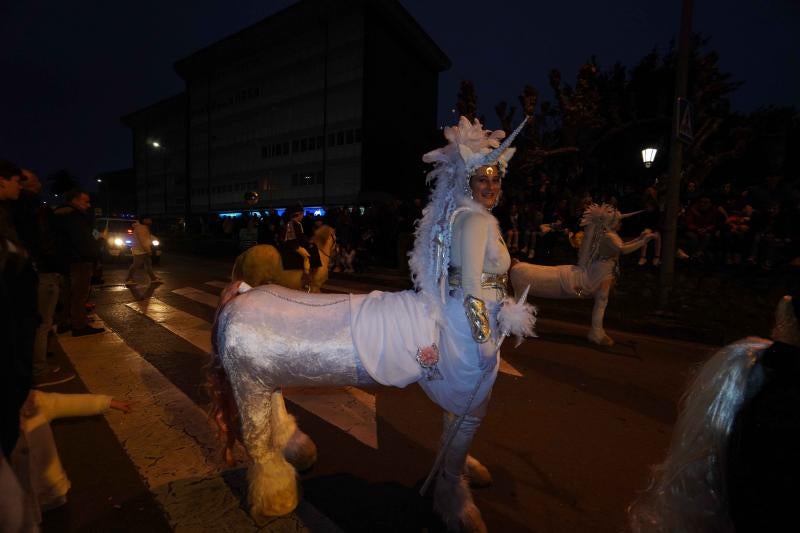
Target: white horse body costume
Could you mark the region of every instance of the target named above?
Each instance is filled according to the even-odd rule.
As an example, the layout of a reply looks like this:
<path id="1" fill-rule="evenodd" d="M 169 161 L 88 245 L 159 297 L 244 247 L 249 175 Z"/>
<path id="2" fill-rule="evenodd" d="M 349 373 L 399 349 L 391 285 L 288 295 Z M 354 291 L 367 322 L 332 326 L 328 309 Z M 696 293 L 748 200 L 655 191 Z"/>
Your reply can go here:
<path id="1" fill-rule="evenodd" d="M 585 209 L 581 223 L 585 233 L 580 246 L 578 265 L 545 266 L 519 262 L 510 270 L 510 279 L 516 293 L 530 286 L 530 296 L 557 299 L 582 298 L 594 298 L 595 302 L 588 339 L 596 344 L 608 346 L 613 345 L 613 341 L 606 333 L 603 327 L 604 314 L 608 303 L 609 294 L 615 279 L 620 254 L 626 255 L 639 249 L 655 236 L 648 229 L 638 237 L 625 243 L 617 233 L 622 219 L 629 215 L 622 215 L 613 207 L 607 204 L 598 205 L 594 204 Z"/>
<path id="2" fill-rule="evenodd" d="M 241 438 L 254 464 L 249 469 L 249 498 L 253 517 L 285 515 L 298 505 L 295 471 L 314 463 L 316 448 L 286 412 L 281 392 L 283 386 L 387 385 L 403 387 L 416 381 L 446 411 L 444 448 L 440 475 L 437 479 L 434 507 L 450 528 L 485 529 L 464 477 L 467 468 L 483 469 L 477 461 L 467 461 L 467 451 L 483 415 L 499 365 L 499 345 L 505 335 L 532 335 L 534 319 L 532 306 L 505 297 L 503 284 L 485 282 L 486 276 L 503 279 L 511 261 L 502 242 L 495 217 L 464 194 L 469 172 L 454 172 L 451 157 L 432 171 L 437 187 L 419 225 L 411 265 L 419 291 L 388 293 L 376 291 L 367 295 L 309 294 L 273 285 L 254 287 L 237 281 L 223 293 L 214 328 L 215 358 L 211 366 L 222 386 L 211 390 L 218 408 L 214 414 L 224 433 L 236 430 L 237 422 L 225 417 L 231 394 L 238 410 Z M 458 127 L 448 128 L 445 135 L 462 141 L 431 153 L 440 155 L 446 149 L 459 160 L 464 157 L 464 144 L 473 146 L 473 163 L 490 161 L 503 167 L 513 150 L 507 148 L 513 136 L 501 145 L 480 124 L 462 120 Z M 464 306 L 466 294 L 485 299 L 485 318 L 492 337 L 478 342 Z M 458 283 L 449 269 L 451 247 Z"/>

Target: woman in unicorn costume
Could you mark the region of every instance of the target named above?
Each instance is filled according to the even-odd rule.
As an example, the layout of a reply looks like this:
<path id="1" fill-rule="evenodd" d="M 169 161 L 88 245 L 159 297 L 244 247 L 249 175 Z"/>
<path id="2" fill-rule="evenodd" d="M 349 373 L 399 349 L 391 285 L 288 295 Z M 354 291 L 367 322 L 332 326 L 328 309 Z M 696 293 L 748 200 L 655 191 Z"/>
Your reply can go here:
<path id="1" fill-rule="evenodd" d="M 488 481 L 488 471 L 466 454 L 486 408 L 499 365 L 499 347 L 506 335 L 533 335 L 534 310 L 522 297 L 518 303 L 506 296 L 506 273 L 511 262 L 496 221 L 490 211 L 499 201 L 501 179 L 514 149 L 508 147 L 523 125 L 501 144 L 505 132 L 484 130 L 480 123 L 461 118 L 458 124 L 443 131 L 449 144 L 424 155 L 423 160 L 434 165 L 427 179 L 434 184 L 430 200 L 418 225 L 410 265 L 416 291 L 389 293 L 375 291 L 367 295 L 307 294 L 272 285 L 252 288 L 238 281 L 224 291 L 214 328 L 215 353 L 209 377 L 217 420 L 230 448 L 238 436 L 254 461 L 248 472 L 251 512 L 255 517 L 281 515 L 292 511 L 298 503 L 295 469 L 311 466 L 317 449 L 286 412 L 281 392 L 282 386 L 385 385 L 402 387 L 417 381 L 431 399 L 444 409 L 444 437 L 430 480 L 435 479 L 434 507 L 450 530 L 482 531 L 486 529 L 472 498 L 466 475 Z"/>
<path id="2" fill-rule="evenodd" d="M 511 268 L 510 275 L 512 284 L 516 292 L 530 286 L 531 296 L 560 299 L 593 297 L 595 301 L 592 316 L 591 327 L 587 336 L 589 341 L 602 346 L 611 346 L 615 343 L 606 333 L 603 327 L 604 316 L 610 292 L 615 281 L 618 268 L 619 256 L 631 253 L 641 248 L 656 236 L 648 229 L 636 238 L 624 243 L 618 233 L 622 219 L 638 213 L 622 214 L 614 207 L 608 204 L 592 204 L 585 209 L 580 224 L 585 232 L 580 245 L 577 265 L 567 265 L 549 266 L 518 262 Z"/>

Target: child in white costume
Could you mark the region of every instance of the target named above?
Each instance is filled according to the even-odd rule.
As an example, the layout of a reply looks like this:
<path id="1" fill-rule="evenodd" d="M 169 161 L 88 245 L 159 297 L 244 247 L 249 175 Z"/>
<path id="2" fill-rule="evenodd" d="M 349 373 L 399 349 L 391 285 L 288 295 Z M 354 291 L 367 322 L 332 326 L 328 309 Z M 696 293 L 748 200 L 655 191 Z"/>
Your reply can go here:
<path id="1" fill-rule="evenodd" d="M 93 394 L 68 394 L 48 393 L 33 389 L 30 393 L 21 410 L 21 430 L 20 437 L 12 455 L 12 464 L 19 478 L 29 491 L 35 506 L 45 511 L 58 507 L 66 502 L 66 496 L 71 485 L 60 461 L 50 425 L 50 421 L 60 418 L 97 415 L 106 412 L 111 408 L 130 413 L 130 404 L 105 395 Z"/>

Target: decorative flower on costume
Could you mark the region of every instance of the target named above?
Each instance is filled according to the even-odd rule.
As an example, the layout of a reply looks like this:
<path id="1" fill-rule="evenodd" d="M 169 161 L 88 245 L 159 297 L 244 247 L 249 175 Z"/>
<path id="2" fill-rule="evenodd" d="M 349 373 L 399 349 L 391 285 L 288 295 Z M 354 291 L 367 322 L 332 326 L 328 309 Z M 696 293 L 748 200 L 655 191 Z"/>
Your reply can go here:
<path id="1" fill-rule="evenodd" d="M 418 348 L 417 352 L 416 359 L 424 371 L 425 377 L 428 381 L 432 380 L 443 379 L 442 375 L 438 369 L 437 365 L 439 361 L 440 354 L 437 346 L 435 343 L 429 346 Z"/>

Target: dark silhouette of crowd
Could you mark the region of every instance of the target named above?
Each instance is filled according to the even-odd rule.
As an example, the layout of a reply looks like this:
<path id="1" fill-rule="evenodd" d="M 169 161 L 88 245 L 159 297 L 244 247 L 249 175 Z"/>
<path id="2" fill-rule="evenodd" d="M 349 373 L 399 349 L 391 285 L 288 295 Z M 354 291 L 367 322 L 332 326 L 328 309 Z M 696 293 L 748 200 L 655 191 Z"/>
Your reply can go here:
<path id="1" fill-rule="evenodd" d="M 765 176 L 759 183 L 742 187 L 732 182 L 698 183 L 690 179 L 681 183 L 680 208 L 677 224 L 677 260 L 688 267 L 721 268 L 755 268 L 764 271 L 800 264 L 800 187 L 797 182 L 788 183 L 778 174 Z M 558 178 L 543 173 L 530 177 L 521 184 L 507 183 L 500 203 L 494 211 L 510 254 L 520 260 L 545 264 L 575 262 L 581 215 L 589 203 L 608 203 L 616 206 L 624 213 L 637 213 L 625 220 L 620 234 L 634 236 L 648 228 L 657 236 L 632 259 L 642 268 L 658 268 L 661 264 L 661 240 L 664 224 L 666 176 L 640 187 L 622 183 L 607 183 L 595 188 L 574 178 Z M 373 265 L 406 270 L 407 254 L 413 244 L 414 222 L 420 218 L 424 202 L 420 197 L 409 201 L 395 201 L 365 205 L 329 207 L 324 215 L 306 216 L 303 221 L 305 232 L 311 236 L 315 226 L 324 223 L 336 228 L 338 243 L 332 269 L 338 272 L 362 272 Z M 273 211 L 248 211 L 238 217 L 219 217 L 204 225 L 210 233 L 238 244 L 237 250 L 242 251 L 255 244 L 275 244 L 288 218 Z"/>

